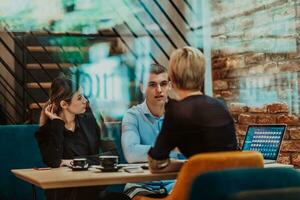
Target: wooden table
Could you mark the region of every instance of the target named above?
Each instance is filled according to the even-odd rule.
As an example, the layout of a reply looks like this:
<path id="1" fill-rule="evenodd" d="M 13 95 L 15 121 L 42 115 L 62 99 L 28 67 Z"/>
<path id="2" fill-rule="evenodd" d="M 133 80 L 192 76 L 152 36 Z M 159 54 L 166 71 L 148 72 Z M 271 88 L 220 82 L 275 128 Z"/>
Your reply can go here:
<path id="1" fill-rule="evenodd" d="M 131 173 L 125 172 L 121 170 L 117 172 L 102 172 L 98 169 L 94 168 L 91 168 L 87 171 L 72 171 L 72 169 L 66 167 L 56 168 L 46 170 L 28 169 L 15 169 L 11 170 L 14 175 L 23 180 L 41 188 L 46 189 L 60 188 L 75 187 L 84 186 L 107 185 L 129 183 L 154 181 L 163 180 L 167 180 L 176 179 L 177 173 L 169 173 L 153 174 L 148 170 L 146 170 L 142 173 Z"/>

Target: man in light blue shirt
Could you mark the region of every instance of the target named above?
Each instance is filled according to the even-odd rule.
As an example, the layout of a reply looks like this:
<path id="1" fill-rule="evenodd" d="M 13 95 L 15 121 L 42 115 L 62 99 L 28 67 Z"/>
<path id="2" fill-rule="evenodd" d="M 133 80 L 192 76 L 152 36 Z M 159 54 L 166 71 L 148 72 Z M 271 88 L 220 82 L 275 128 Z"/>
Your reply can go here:
<path id="1" fill-rule="evenodd" d="M 164 108 L 170 86 L 168 78 L 167 69 L 160 65 L 155 64 L 151 65 L 148 77 L 140 87 L 145 97 L 145 101 L 141 104 L 134 106 L 128 110 L 124 116 L 122 123 L 122 135 L 121 139 L 124 156 L 128 163 L 132 163 L 147 162 L 148 152 L 152 145 L 153 146 L 161 129 L 164 118 Z M 148 187 L 155 188 L 162 187 L 166 188 L 168 192 L 172 189 L 174 181 L 156 181 L 158 182 L 144 183 Z M 178 159 L 181 154 L 172 150 L 169 157 Z M 128 188 L 129 184 L 125 187 Z"/>

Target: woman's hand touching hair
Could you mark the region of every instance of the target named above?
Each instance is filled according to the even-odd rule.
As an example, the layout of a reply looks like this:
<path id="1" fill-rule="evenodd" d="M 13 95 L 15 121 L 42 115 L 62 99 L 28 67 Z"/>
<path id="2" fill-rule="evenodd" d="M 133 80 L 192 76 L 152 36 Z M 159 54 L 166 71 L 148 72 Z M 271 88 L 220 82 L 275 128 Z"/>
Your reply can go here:
<path id="1" fill-rule="evenodd" d="M 55 119 L 61 119 L 58 115 L 58 113 L 56 113 L 57 109 L 55 104 L 52 103 L 52 104 L 47 105 L 45 109 L 45 114 L 48 118 L 52 120 Z"/>
<path id="2" fill-rule="evenodd" d="M 42 126 L 46 124 L 49 119 L 51 120 L 56 119 L 61 119 L 56 112 L 57 109 L 56 108 L 55 104 L 51 103 L 49 99 L 45 104 L 41 112 L 39 123 L 40 126 Z"/>

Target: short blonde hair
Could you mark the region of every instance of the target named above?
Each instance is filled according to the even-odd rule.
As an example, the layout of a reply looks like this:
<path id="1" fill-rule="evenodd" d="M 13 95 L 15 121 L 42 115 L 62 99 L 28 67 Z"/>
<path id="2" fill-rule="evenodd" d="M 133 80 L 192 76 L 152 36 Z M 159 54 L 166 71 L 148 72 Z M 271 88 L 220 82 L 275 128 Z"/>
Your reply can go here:
<path id="1" fill-rule="evenodd" d="M 203 53 L 199 50 L 192 47 L 186 46 L 176 50 L 172 52 L 170 59 L 168 70 L 168 74 L 172 81 L 179 89 L 194 90 L 201 89 L 204 83 L 205 65 L 205 59 Z"/>

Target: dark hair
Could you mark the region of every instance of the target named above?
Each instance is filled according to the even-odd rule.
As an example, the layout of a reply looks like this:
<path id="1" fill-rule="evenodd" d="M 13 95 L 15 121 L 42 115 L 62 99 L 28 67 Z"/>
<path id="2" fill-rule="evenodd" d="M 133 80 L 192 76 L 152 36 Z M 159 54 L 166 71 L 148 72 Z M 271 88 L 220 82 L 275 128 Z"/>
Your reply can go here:
<path id="1" fill-rule="evenodd" d="M 79 90 L 78 84 L 72 80 L 64 77 L 60 77 L 55 79 L 54 79 L 51 85 L 50 94 L 50 103 L 53 103 L 56 107 L 57 110 L 56 111 L 58 114 L 61 110 L 60 103 L 63 99 L 65 102 L 70 103 L 75 92 Z"/>
<path id="2" fill-rule="evenodd" d="M 142 76 L 140 80 L 140 84 L 145 84 L 145 80 L 148 80 L 149 75 L 152 74 L 158 75 L 164 73 L 168 73 L 167 68 L 162 65 L 155 63 L 154 63 L 150 65 L 149 72 L 148 70 L 146 74 L 145 71 L 142 71 Z"/>
<path id="3" fill-rule="evenodd" d="M 152 74 L 156 74 L 167 73 L 167 68 L 162 65 L 154 63 L 150 65 L 150 71 L 148 71 Z"/>

